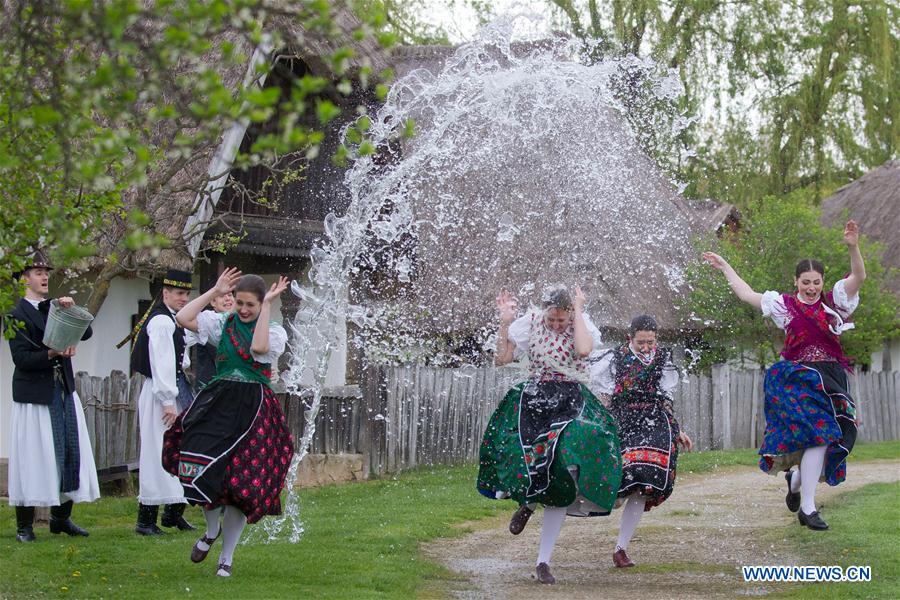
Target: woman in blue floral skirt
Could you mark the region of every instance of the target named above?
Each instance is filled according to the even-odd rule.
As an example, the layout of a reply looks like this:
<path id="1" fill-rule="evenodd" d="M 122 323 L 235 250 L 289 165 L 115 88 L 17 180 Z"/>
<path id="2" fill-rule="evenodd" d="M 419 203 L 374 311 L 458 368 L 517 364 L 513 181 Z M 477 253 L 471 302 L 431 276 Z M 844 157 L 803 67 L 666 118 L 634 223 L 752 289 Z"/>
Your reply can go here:
<path id="1" fill-rule="evenodd" d="M 738 298 L 758 309 L 786 333 L 781 361 L 768 368 L 764 384 L 766 427 L 759 465 L 763 471 L 774 474 L 784 470 L 788 486 L 786 504 L 791 511 L 797 512 L 800 523 L 814 530 L 824 530 L 828 527 L 815 508 L 815 489 L 820 478 L 833 487 L 846 478 L 846 459 L 853 447 L 857 433 L 855 403 L 849 392 L 849 360 L 843 353 L 840 341 L 841 334 L 855 325 L 847 321 L 859 302 L 858 292 L 866 277 L 865 266 L 858 246 L 859 226 L 852 220 L 845 225 L 844 238 L 850 252 L 851 274 L 835 283 L 832 290 L 824 293 L 824 267 L 818 260 L 802 259 L 795 268 L 796 292 L 782 294 L 774 291 L 756 293 L 722 257 L 710 252 L 703 253 L 703 258 L 714 267 L 722 271 Z"/>

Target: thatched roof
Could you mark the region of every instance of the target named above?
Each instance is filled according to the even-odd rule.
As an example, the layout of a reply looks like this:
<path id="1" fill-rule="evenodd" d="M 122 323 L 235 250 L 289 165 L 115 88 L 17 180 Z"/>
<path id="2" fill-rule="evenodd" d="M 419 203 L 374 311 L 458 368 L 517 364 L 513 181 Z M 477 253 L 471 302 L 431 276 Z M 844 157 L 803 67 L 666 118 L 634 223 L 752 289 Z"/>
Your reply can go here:
<path id="1" fill-rule="evenodd" d="M 598 105 L 586 123 L 582 115 L 553 110 L 555 130 L 486 159 L 483 170 L 475 160 L 465 170 L 454 170 L 452 156 L 439 157 L 397 185 L 411 191 L 413 218 L 419 223 L 415 237 L 415 279 L 411 312 L 430 315 L 432 328 L 442 331 L 466 331 L 494 322 L 494 297 L 501 288 L 518 291 L 522 305 L 538 300 L 542 286 L 553 283 L 580 284 L 587 294 L 589 312 L 599 326 L 621 330 L 638 313 L 654 314 L 666 330 L 680 328 L 676 306 L 683 292 L 683 269 L 693 257 L 692 238 L 721 225 L 733 212 L 733 207 L 709 203 L 688 203 L 678 192 L 674 183 L 641 151 L 618 112 Z M 466 115 L 449 126 L 442 115 L 466 113 L 465 100 L 449 94 L 436 97 L 414 117 L 418 134 L 403 146 L 404 161 L 414 156 L 428 144 L 442 145 L 478 157 L 480 135 L 499 135 L 490 116 Z M 427 85 L 439 78 L 446 61 L 456 48 L 442 47 L 401 48 L 392 55 L 398 79 L 410 74 L 407 93 L 414 96 L 418 80 Z M 575 148 L 597 158 L 612 175 L 579 172 L 577 166 L 549 169 L 544 158 L 557 156 L 560 148 Z M 501 234 L 503 220 L 517 224 L 511 237 Z M 540 108 L 520 123 L 542 114 Z M 510 110 L 533 111 L 533 105 Z M 622 149 L 611 155 L 605 147 Z"/>
<path id="2" fill-rule="evenodd" d="M 235 151 L 227 137 L 235 137 L 239 145 L 244 132 L 233 127 L 225 131 L 217 142 L 198 149 L 192 156 L 179 162 L 169 160 L 159 165 L 149 178 L 160 177 L 166 182 L 141 203 L 157 227 L 157 231 L 172 241 L 172 246 L 150 261 L 148 256 L 139 257 L 138 262 L 149 265 L 149 270 L 159 272 L 168 267 L 190 269 L 194 257 L 185 245 L 185 231 L 199 212 L 204 213 L 201 223 L 210 218 L 215 204 L 208 198 L 197 206 L 198 192 L 210 178 L 212 165 L 216 156 L 230 165 L 230 157 L 221 155 Z M 349 9 L 340 7 L 332 11 L 332 31 L 330 35 L 304 29 L 297 20 L 273 11 L 274 15 L 266 26 L 267 31 L 278 36 L 281 44 L 302 59 L 313 74 L 333 78 L 332 64 L 329 58 L 337 48 L 348 45 L 355 54 L 347 59 L 348 76 L 353 77 L 364 66 L 371 67 L 375 75 L 388 66 L 386 56 L 376 42 L 369 38 L 359 41 L 354 40 L 353 32 L 362 25 Z M 254 79 L 252 64 L 227 65 L 219 70 L 225 87 L 233 89 L 250 84 Z M 224 33 L 215 41 L 212 47 L 219 48 L 225 41 L 234 44 L 238 55 L 242 53 L 253 60 L 254 49 L 245 36 L 234 33 Z M 126 205 L 134 206 L 139 194 L 146 194 L 146 190 L 133 188 L 125 192 Z M 158 131 L 155 136 L 161 144 L 173 136 L 173 131 Z M 250 238 L 260 237 L 258 229 L 249 231 Z M 309 241 L 303 241 L 295 247 L 308 247 Z M 215 60 L 216 52 L 210 52 L 210 59 Z M 214 187 L 221 189 L 223 180 Z M 277 245 L 275 238 L 268 245 Z M 219 167 L 217 175 L 223 171 Z"/>
<path id="3" fill-rule="evenodd" d="M 871 239 L 884 245 L 883 264 L 888 268 L 900 269 L 900 206 L 900 160 L 891 160 L 838 190 L 821 203 L 823 224 L 830 225 L 843 219 L 845 210 L 852 219 L 859 223 L 861 233 Z M 896 272 L 886 282 L 889 289 L 900 298 L 900 273 Z"/>

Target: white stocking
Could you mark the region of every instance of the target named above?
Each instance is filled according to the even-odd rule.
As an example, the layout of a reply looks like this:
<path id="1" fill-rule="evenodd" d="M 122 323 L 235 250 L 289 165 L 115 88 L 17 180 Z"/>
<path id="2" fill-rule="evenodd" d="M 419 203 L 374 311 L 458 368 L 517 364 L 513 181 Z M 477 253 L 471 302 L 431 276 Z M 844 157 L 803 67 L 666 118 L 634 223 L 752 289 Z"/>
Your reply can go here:
<path id="1" fill-rule="evenodd" d="M 625 505 L 623 508 L 617 545 L 617 549 L 627 550 L 628 545 L 641 518 L 645 508 L 646 500 L 636 493 L 629 496 Z"/>
<path id="2" fill-rule="evenodd" d="M 817 447 L 809 448 L 804 451 L 801 461 L 800 468 L 801 479 L 800 483 L 801 491 L 801 510 L 808 515 L 816 511 L 815 500 L 815 490 L 823 470 L 827 446 L 819 446 Z"/>
<path id="3" fill-rule="evenodd" d="M 802 478 L 799 467 L 798 469 L 791 472 L 790 481 L 790 492 L 795 493 L 799 492 Z"/>
<path id="4" fill-rule="evenodd" d="M 213 509 L 204 509 L 204 515 L 206 522 L 206 528 L 205 537 L 211 540 L 216 539 L 219 534 L 220 526 L 219 519 L 222 513 L 221 507 L 217 507 Z M 202 541 L 202 539 L 197 541 L 197 547 L 201 550 L 205 552 L 209 551 L 210 546 Z"/>
<path id="5" fill-rule="evenodd" d="M 229 505 L 225 507 L 222 526 L 223 530 L 223 546 L 219 561 L 220 564 L 232 565 L 234 551 L 240 539 L 241 534 L 246 524 L 246 517 L 238 508 Z"/>
<path id="6" fill-rule="evenodd" d="M 537 564 L 544 563 L 549 564 L 552 553 L 566 515 L 566 508 L 554 507 L 545 507 L 543 513 L 543 518 Z"/>

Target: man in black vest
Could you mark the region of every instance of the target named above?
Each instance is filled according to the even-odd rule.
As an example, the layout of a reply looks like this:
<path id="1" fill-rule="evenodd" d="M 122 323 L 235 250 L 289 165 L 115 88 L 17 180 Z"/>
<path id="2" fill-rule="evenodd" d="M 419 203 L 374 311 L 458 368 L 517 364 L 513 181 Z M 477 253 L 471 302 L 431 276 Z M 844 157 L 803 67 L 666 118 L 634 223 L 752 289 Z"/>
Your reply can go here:
<path id="1" fill-rule="evenodd" d="M 141 445 L 139 463 L 139 511 L 135 531 L 142 535 L 156 535 L 164 533 L 156 524 L 160 504 L 166 506 L 161 522 L 163 526 L 187 530 L 196 529 L 182 517 L 186 506 L 180 481 L 163 469 L 161 460 L 164 433 L 174 422 L 178 414 L 192 403 L 193 396 L 183 371 L 183 364 L 186 341 L 185 330 L 176 324 L 174 314 L 188 303 L 192 286 L 190 273 L 170 268 L 163 282 L 161 302 L 157 302 L 144 318 L 135 341 L 131 358 L 132 370 L 146 376 L 138 402 Z"/>
<path id="2" fill-rule="evenodd" d="M 51 301 L 47 299 L 50 265 L 43 253 L 35 252 L 30 262 L 18 277 L 26 285 L 26 293 L 10 314 L 11 319 L 21 323 L 9 343 L 14 364 L 9 471 L 9 503 L 15 506 L 17 526 L 17 541 L 34 542 L 34 506 L 50 506 L 50 532 L 86 537 L 89 533 L 75 524 L 70 518 L 74 502 L 93 501 L 99 497 L 99 487 L 91 445 L 80 401 L 76 394 L 71 358 L 75 353 L 74 346 L 59 352 L 42 344 Z M 57 301 L 63 309 L 75 304 L 71 297 L 61 297 Z M 93 330 L 89 327 L 80 339 L 85 340 L 91 337 Z M 8 320 L 7 326 L 16 327 Z"/>

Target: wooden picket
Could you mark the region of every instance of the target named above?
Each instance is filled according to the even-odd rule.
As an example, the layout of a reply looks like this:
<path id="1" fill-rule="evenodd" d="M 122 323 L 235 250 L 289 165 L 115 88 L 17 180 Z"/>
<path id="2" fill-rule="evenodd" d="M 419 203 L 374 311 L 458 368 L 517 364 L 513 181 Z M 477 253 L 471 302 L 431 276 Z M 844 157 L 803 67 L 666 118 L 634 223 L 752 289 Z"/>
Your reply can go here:
<path id="1" fill-rule="evenodd" d="M 310 452 L 327 454 L 352 453 L 365 455 L 369 470 L 376 474 L 395 472 L 421 465 L 448 464 L 477 461 L 481 438 L 492 413 L 506 392 L 526 375 L 512 367 L 494 367 L 446 369 L 415 365 L 399 367 L 369 366 L 363 373 L 360 386 L 324 389 Z M 711 376 L 684 374 L 674 396 L 673 406 L 682 429 L 690 434 L 698 450 L 759 447 L 765 430 L 763 370 L 742 370 L 722 365 L 715 367 Z M 137 402 L 143 379 L 140 375 L 129 378 L 119 371 L 104 379 L 81 372 L 76 375 L 76 389 L 81 399 L 99 473 L 107 479 L 137 467 L 139 446 Z M 900 371 L 876 373 L 858 373 L 850 377 L 851 391 L 857 403 L 860 420 L 859 441 L 900 440 Z M 290 429 L 297 441 L 304 431 L 307 407 L 310 399 L 279 393 Z"/>

